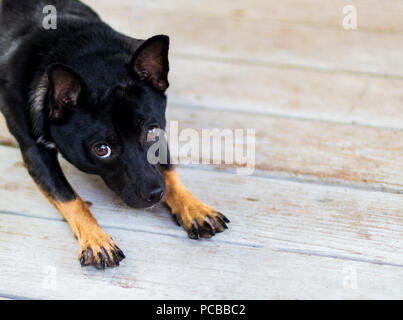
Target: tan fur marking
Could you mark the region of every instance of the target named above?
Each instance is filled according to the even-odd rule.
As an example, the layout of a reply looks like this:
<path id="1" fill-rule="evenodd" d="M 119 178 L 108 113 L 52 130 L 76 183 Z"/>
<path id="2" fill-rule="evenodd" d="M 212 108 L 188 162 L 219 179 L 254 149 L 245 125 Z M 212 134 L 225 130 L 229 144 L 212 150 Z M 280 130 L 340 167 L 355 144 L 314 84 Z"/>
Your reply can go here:
<path id="1" fill-rule="evenodd" d="M 51 197 L 38 186 L 40 190 L 44 195 L 56 208 L 69 224 L 72 230 L 74 235 L 79 242 L 79 259 L 83 265 L 87 265 L 91 264 L 99 268 L 104 268 L 105 265 L 110 266 L 118 265 L 118 263 L 124 256 L 108 234 L 104 232 L 90 211 L 89 206 L 76 194 L 76 199 L 66 202 L 57 201 Z M 102 258 L 98 256 L 101 254 Z"/>

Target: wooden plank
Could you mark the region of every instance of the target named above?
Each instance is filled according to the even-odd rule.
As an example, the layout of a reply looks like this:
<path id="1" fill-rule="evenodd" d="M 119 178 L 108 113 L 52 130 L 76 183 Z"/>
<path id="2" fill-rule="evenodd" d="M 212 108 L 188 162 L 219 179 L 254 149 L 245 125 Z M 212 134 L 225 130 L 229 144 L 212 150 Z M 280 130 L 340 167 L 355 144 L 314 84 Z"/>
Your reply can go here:
<path id="1" fill-rule="evenodd" d="M 245 63 L 256 63 L 266 65 L 283 65 L 327 71 L 342 71 L 377 75 L 403 77 L 403 62 L 401 58 L 402 53 L 403 34 L 395 33 L 371 33 L 355 31 L 347 31 L 342 28 L 332 29 L 306 25 L 302 26 L 268 20 L 261 21 L 234 19 L 214 19 L 207 16 L 182 14 L 178 12 L 160 14 L 152 10 L 140 11 L 133 14 L 132 3 L 128 1 L 117 6 L 111 3 L 107 6 L 105 2 L 95 1 L 87 1 L 98 10 L 105 20 L 118 30 L 138 38 L 142 38 L 161 33 L 170 34 L 172 42 L 172 53 L 205 59 L 221 59 L 237 61 Z"/>
<path id="2" fill-rule="evenodd" d="M 182 230 L 174 225 L 165 211 L 160 208 L 150 211 L 127 209 L 98 181 L 62 163 L 76 190 L 86 199 L 94 203 L 92 210 L 102 225 L 125 251 L 128 257 L 120 268 L 101 272 L 91 268 L 81 269 L 76 259 L 77 244 L 68 226 L 35 188 L 23 167 L 14 164 L 21 160 L 17 149 L 0 147 L 0 286 L 8 295 L 41 298 L 143 298 L 147 299 L 184 298 L 238 299 L 259 298 L 402 298 L 403 268 L 401 237 L 403 217 L 399 211 L 403 200 L 397 195 L 263 178 L 234 176 L 230 174 L 189 169 L 179 170 L 185 181 L 197 195 L 228 214 L 232 221 L 229 231 L 207 241 L 197 242 L 187 239 Z M 354 290 L 345 285 L 348 273 L 356 274 L 357 286 Z"/>
<path id="3" fill-rule="evenodd" d="M 0 111 L 0 145 L 6 145 L 11 146 L 16 145 L 16 142 L 13 136 L 9 133 L 6 123 L 5 119 L 2 113 Z"/>
<path id="4" fill-rule="evenodd" d="M 245 129 L 256 129 L 255 167 L 259 170 L 272 173 L 301 178 L 307 180 L 319 180 L 331 183 L 351 183 L 360 185 L 385 188 L 393 192 L 402 192 L 403 174 L 400 169 L 403 152 L 403 131 L 371 128 L 323 122 L 302 121 L 293 119 L 281 118 L 250 114 L 184 107 L 171 105 L 168 109 L 168 119 L 179 122 L 179 129 L 194 129 L 201 135 L 201 130 L 214 128 L 225 129 Z M 247 140 L 234 146 L 235 150 L 247 150 Z M 200 160 L 219 159 L 211 156 L 205 159 L 201 155 Z M 174 156 L 178 154 L 178 150 L 171 149 Z M 180 146 L 184 145 L 188 140 L 180 141 Z M 204 145 L 205 147 L 208 141 L 202 141 Z M 242 162 L 234 165 L 241 166 Z"/>
<path id="5" fill-rule="evenodd" d="M 359 29 L 374 32 L 399 32 L 403 31 L 401 20 L 403 13 L 403 2 L 399 0 L 385 2 L 381 0 L 323 0 L 319 2 L 314 0 L 290 0 L 276 1 L 252 0 L 247 2 L 240 0 L 228 0 L 217 2 L 213 0 L 207 0 L 192 2 L 185 0 L 164 1 L 158 0 L 144 2 L 140 1 L 131 1 L 133 13 L 151 12 L 162 14 L 170 14 L 196 16 L 196 15 L 223 19 L 237 19 L 249 21 L 279 21 L 296 24 L 314 25 L 323 28 L 328 27 L 341 28 L 343 17 L 342 10 L 346 5 L 351 5 L 357 8 Z M 105 6 L 112 10 L 114 5 L 104 1 L 94 1 L 87 1 L 101 9 Z"/>
<path id="6" fill-rule="evenodd" d="M 179 130 L 188 128 L 197 129 L 199 133 L 205 128 L 214 128 L 225 129 L 229 128 L 244 129 L 252 128 L 256 130 L 256 154 L 255 161 L 257 169 L 274 173 L 278 173 L 317 179 L 334 183 L 355 183 L 389 188 L 397 192 L 401 192 L 403 177 L 400 173 L 400 166 L 403 153 L 403 132 L 385 129 L 378 129 L 321 122 L 303 121 L 292 119 L 269 117 L 258 115 L 202 109 L 190 110 L 184 107 L 170 107 L 168 111 L 168 119 L 179 121 Z M 248 145 L 245 143 L 236 145 L 235 149 L 242 148 L 245 153 Z M 204 146 L 208 141 L 203 141 Z"/>
<path id="7" fill-rule="evenodd" d="M 225 64 L 212 61 L 198 61 L 176 58 L 172 58 L 170 76 L 171 87 L 168 92 L 169 101 L 184 106 L 189 105 L 225 109 L 229 111 L 245 111 L 278 116 L 346 123 L 353 123 L 366 126 L 373 126 L 403 129 L 403 119 L 401 115 L 401 102 L 403 98 L 403 79 L 387 79 L 353 75 L 321 73 L 304 70 L 270 68 L 261 66 Z M 0 143 L 7 144 L 11 141 L 9 136 L 0 136 Z M 4 132 L 5 125 L 2 117 L 0 123 L 0 132 Z"/>
<path id="8" fill-rule="evenodd" d="M 323 0 L 319 2 L 314 0 L 284 0 L 280 2 L 260 0 L 253 0 L 246 2 L 239 0 L 226 0 L 218 2 L 211 0 L 192 2 L 185 0 L 164 1 L 160 0 L 148 1 L 142 1 L 124 0 L 119 2 L 119 6 L 105 0 L 86 0 L 85 2 L 100 11 L 108 12 L 121 10 L 132 12 L 134 16 L 140 16 L 145 13 L 171 14 L 191 16 L 203 16 L 213 18 L 229 20 L 236 19 L 250 21 L 278 21 L 296 24 L 314 25 L 323 28 L 327 27 L 340 28 L 343 20 L 342 9 L 347 5 L 354 5 L 358 11 L 359 30 L 376 32 L 399 32 L 403 31 L 401 20 L 403 13 L 403 2 L 399 0 L 385 2 L 381 0 Z"/>
<path id="9" fill-rule="evenodd" d="M 171 86 L 168 92 L 168 98 L 171 103 L 183 105 L 201 106 L 208 108 L 257 113 L 276 116 L 337 122 L 367 126 L 386 127 L 403 130 L 403 117 L 401 117 L 401 102 L 403 98 L 403 79 L 387 79 L 353 75 L 324 73 L 305 70 L 301 70 L 265 67 L 256 65 L 228 64 L 211 61 L 197 61 L 172 57 L 171 62 L 170 80 Z M 12 140 L 10 136 L 3 136 L 5 126 L 4 119 L 0 116 L 0 143 L 9 145 Z"/>
<path id="10" fill-rule="evenodd" d="M 400 109 L 402 80 L 398 79 L 393 80 L 375 79 L 371 77 L 340 74 L 321 73 L 305 70 L 281 69 L 252 65 L 242 65 L 224 64 L 211 61 L 198 61 L 178 59 L 173 58 L 171 72 L 171 101 L 182 104 L 200 104 L 207 106 L 250 111 L 285 116 L 331 121 L 352 123 L 401 129 Z M 207 2 L 195 4 L 195 8 L 179 1 L 169 5 L 156 1 L 149 4 L 143 4 L 147 9 L 149 5 L 153 10 L 173 12 L 174 8 L 182 8 L 188 10 L 198 10 L 206 6 L 211 7 Z M 116 12 L 122 11 L 122 7 L 100 1 L 95 4 L 103 13 L 110 6 L 114 6 Z M 240 4 L 220 3 L 216 12 L 223 12 L 232 8 L 239 8 Z M 257 2 L 253 7 L 259 8 L 258 12 L 264 12 L 263 7 L 273 5 L 282 7 L 286 4 L 266 4 Z M 290 8 L 299 8 L 298 4 L 288 3 L 288 10 L 292 12 L 301 12 Z M 328 8 L 334 9 L 335 5 L 324 4 L 321 12 Z M 10 144 L 11 139 L 7 137 L 2 139 L 1 143 Z M 380 6 L 378 2 L 372 2 L 371 6 L 375 8 Z M 390 12 L 390 4 L 386 4 L 385 12 Z M 310 12 L 314 3 L 308 3 L 307 7 Z M 273 8 L 272 12 L 278 12 L 279 8 Z M 200 16 L 208 13 L 201 11 Z M 394 12 L 398 12 L 398 8 L 394 8 Z M 251 82 L 253 85 L 244 85 Z"/>
<path id="11" fill-rule="evenodd" d="M 350 299 L 401 298 L 401 281 L 403 273 L 401 268 L 362 263 L 354 261 L 339 261 L 335 259 L 239 247 L 220 246 L 211 241 L 200 243 L 155 235 L 113 230 L 115 236 L 125 248 L 129 258 L 117 269 L 101 271 L 90 268 L 82 269 L 72 256 L 76 248 L 75 240 L 68 236 L 66 224 L 56 221 L 49 221 L 0 215 L 0 241 L 8 244 L 8 250 L 0 255 L 0 282 L 4 290 L 15 295 L 28 295 L 33 298 L 58 299 L 263 299 L 310 299 L 329 298 Z M 344 286 L 350 269 L 357 278 L 357 288 Z"/>
<path id="12" fill-rule="evenodd" d="M 76 259 L 77 245 L 67 224 L 60 221 L 53 221 L 8 215 L 0 215 L 0 241 L 8 246 L 1 250 L 0 282 L 2 289 L 13 295 L 28 295 L 35 298 L 102 298 L 107 299 L 134 298 L 151 299 L 213 297 L 227 298 L 232 295 L 227 289 L 234 288 L 234 296 L 252 296 L 256 294 L 253 290 L 258 289 L 261 294 L 264 287 L 253 279 L 241 285 L 239 281 L 247 263 L 240 260 L 242 256 L 256 262 L 261 258 L 256 249 L 224 245 L 218 246 L 212 242 L 197 243 L 190 240 L 148 233 L 105 227 L 106 231 L 110 232 L 125 250 L 127 258 L 120 268 L 101 272 L 91 268 L 82 269 Z M 259 273 L 257 277 L 260 281 L 272 276 L 262 275 L 262 264 L 252 270 Z M 225 262 L 231 255 L 233 264 L 227 266 Z"/>
<path id="13" fill-rule="evenodd" d="M 393 128 L 401 130 L 403 126 L 403 120 L 401 108 L 403 97 L 403 79 L 387 79 L 353 75 L 324 73 L 305 70 L 300 70 L 237 64 L 227 64 L 210 61 L 195 61 L 191 59 L 178 59 L 172 58 L 171 63 L 170 79 L 171 87 L 168 93 L 169 101 L 183 106 L 190 105 L 216 109 L 224 109 L 230 112 L 235 110 L 244 112 L 257 113 L 285 117 L 320 120 L 325 121 Z"/>
<path id="14" fill-rule="evenodd" d="M 287 247 L 322 251 L 337 255 L 358 255 L 391 264 L 403 263 L 401 256 L 402 250 L 398 240 L 402 234 L 402 215 L 399 211 L 401 195 L 378 192 L 370 192 L 348 188 L 326 187 L 320 184 L 304 184 L 280 179 L 236 176 L 231 174 L 190 169 L 181 169 L 181 174 L 185 182 L 195 194 L 208 203 L 227 214 L 234 221 L 231 225 L 231 232 L 217 235 L 214 240 L 222 244 L 228 243 L 257 248 L 268 245 L 273 248 Z M 63 161 L 63 167 L 71 183 L 84 199 L 93 203 L 92 209 L 101 223 L 117 229 L 123 229 L 133 225 L 133 232 L 161 234 L 187 239 L 184 231 L 173 224 L 168 213 L 160 208 L 153 210 L 134 210 L 123 205 L 121 201 L 105 187 L 101 179 L 81 173 Z M 0 174 L 2 181 L 0 192 L 0 210 L 9 210 L 46 219 L 61 220 L 57 212 L 47 203 L 30 179 L 25 169 L 19 165 L 20 156 L 16 149 L 9 150 L 0 147 L 2 164 Z M 334 231 L 335 240 L 327 241 L 330 229 Z M 305 230 L 300 230 L 301 225 L 311 226 Z M 110 219 L 112 213 L 114 218 Z"/>

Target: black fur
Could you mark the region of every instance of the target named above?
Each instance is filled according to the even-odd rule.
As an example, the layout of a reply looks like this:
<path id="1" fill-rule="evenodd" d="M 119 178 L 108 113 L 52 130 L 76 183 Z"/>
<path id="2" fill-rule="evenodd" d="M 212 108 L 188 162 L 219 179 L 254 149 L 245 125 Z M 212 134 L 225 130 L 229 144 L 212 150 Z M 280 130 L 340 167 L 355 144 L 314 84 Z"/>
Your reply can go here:
<path id="1" fill-rule="evenodd" d="M 0 107 L 6 118 L 9 129 L 18 141 L 27 167 L 35 182 L 55 200 L 68 201 L 75 198 L 75 194 L 62 173 L 57 160 L 58 151 L 70 162 L 83 171 L 101 176 L 109 187 L 117 193 L 129 205 L 135 207 L 147 207 L 159 201 L 160 197 L 150 200 L 151 191 L 160 188 L 162 197 L 165 189 L 164 181 L 158 165 L 152 165 L 147 161 L 146 154 L 148 146 L 146 140 L 147 130 L 151 125 L 165 129 L 166 89 L 168 85 L 168 55 L 169 39 L 165 36 L 157 36 L 147 40 L 137 40 L 118 33 L 99 19 L 98 15 L 81 2 L 74 0 L 2 0 L 0 16 Z M 57 30 L 46 30 L 41 26 L 45 15 L 42 11 L 45 5 L 54 5 L 57 9 Z M 93 145 L 99 142 L 107 143 L 112 149 L 112 157 L 102 160 L 94 154 Z"/>

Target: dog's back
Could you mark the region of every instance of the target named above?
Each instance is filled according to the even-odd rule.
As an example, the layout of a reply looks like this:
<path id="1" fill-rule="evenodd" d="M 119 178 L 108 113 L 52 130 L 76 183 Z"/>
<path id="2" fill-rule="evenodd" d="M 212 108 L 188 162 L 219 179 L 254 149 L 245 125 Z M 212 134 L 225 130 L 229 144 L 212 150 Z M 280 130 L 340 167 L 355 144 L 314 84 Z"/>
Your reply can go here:
<path id="1" fill-rule="evenodd" d="M 1 0 L 0 17 L 0 67 L 8 63 L 13 54 L 17 49 L 22 40 L 26 40 L 33 36 L 43 29 L 42 22 L 46 15 L 45 7 L 51 5 L 57 10 L 57 20 L 60 21 L 66 20 L 80 24 L 80 22 L 95 20 L 99 21 L 99 17 L 94 11 L 84 4 L 77 0 L 38 0 L 34 1 L 18 0 Z"/>
<path id="2" fill-rule="evenodd" d="M 38 0 L 34 1 L 18 0 L 1 0 L 0 19 L 1 27 L 8 27 L 7 31 L 20 29 L 24 27 L 31 27 L 35 26 L 39 27 L 38 23 L 44 15 L 43 9 L 50 5 L 55 7 L 59 18 L 63 18 L 67 16 L 70 18 L 74 17 L 78 19 L 83 18 L 87 19 L 92 18 L 99 19 L 98 15 L 90 8 L 78 0 Z"/>

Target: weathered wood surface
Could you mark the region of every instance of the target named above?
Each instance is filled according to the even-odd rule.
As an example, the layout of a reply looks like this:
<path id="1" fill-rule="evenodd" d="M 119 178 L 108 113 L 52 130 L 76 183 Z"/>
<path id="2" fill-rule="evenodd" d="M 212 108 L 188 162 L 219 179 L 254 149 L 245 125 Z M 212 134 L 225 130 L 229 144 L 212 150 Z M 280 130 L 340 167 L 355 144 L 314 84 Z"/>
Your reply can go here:
<path id="1" fill-rule="evenodd" d="M 333 72 L 344 72 L 399 77 L 403 77 L 403 61 L 401 57 L 401 43 L 403 43 L 403 34 L 398 32 L 361 32 L 359 28 L 353 31 L 345 30 L 342 26 L 343 16 L 340 12 L 346 3 L 342 2 L 332 8 L 339 16 L 339 28 L 328 28 L 324 26 L 292 24 L 266 19 L 265 20 L 213 18 L 211 14 L 196 14 L 196 11 L 187 11 L 187 6 L 161 13 L 159 6 L 162 0 L 155 1 L 155 5 L 144 8 L 142 2 L 123 1 L 117 6 L 112 2 L 106 5 L 104 1 L 88 0 L 87 3 L 94 7 L 105 10 L 103 16 L 112 26 L 132 36 L 143 37 L 162 33 L 171 35 L 173 54 L 187 57 L 218 60 L 222 59 L 242 63 L 265 65 L 277 65 Z M 316 1 L 309 1 L 309 4 L 305 3 L 306 9 L 319 15 L 320 9 Z M 391 12 L 379 2 L 375 10 Z M 299 11 L 292 7 L 284 7 L 286 11 Z M 226 2 L 227 8 L 238 8 Z"/>
<path id="2" fill-rule="evenodd" d="M 403 101 L 403 79 L 388 79 L 364 76 L 325 73 L 312 71 L 237 64 L 172 57 L 171 62 L 169 98 L 170 103 L 180 104 L 184 106 L 201 106 L 214 109 L 224 109 L 230 111 L 239 111 L 283 117 L 298 118 L 377 127 L 385 127 L 403 130 L 403 118 L 401 114 L 401 101 Z"/>
<path id="3" fill-rule="evenodd" d="M 226 213 L 232 220 L 230 232 L 219 235 L 211 240 L 198 242 L 187 239 L 183 231 L 173 223 L 165 209 L 159 208 L 151 211 L 126 209 L 116 197 L 109 192 L 97 178 L 89 177 L 64 163 L 63 167 L 72 183 L 85 200 L 93 202 L 92 210 L 102 225 L 129 256 L 119 268 L 100 272 L 90 268 L 82 270 L 77 261 L 77 245 L 68 226 L 37 190 L 20 163 L 18 149 L 0 146 L 0 244 L 0 291 L 17 297 L 52 298 L 240 298 L 318 298 L 322 297 L 343 298 L 402 298 L 403 255 L 401 243 L 403 216 L 399 209 L 403 204 L 403 199 L 398 195 L 311 184 L 254 177 L 236 177 L 230 174 L 182 168 L 181 174 L 194 193 Z M 357 289 L 352 289 L 345 285 L 349 269 L 357 272 Z"/>
<path id="4" fill-rule="evenodd" d="M 96 178 L 79 172 L 63 160 L 63 167 L 74 187 L 85 200 L 93 203 L 92 210 L 100 223 L 126 253 L 127 258 L 120 268 L 101 272 L 91 268 L 81 268 L 77 261 L 77 244 L 68 226 L 36 189 L 21 162 L 20 154 L 0 117 L 0 151 L 0 299 L 31 298 L 189 298 L 193 299 L 292 298 L 403 298 L 403 224 L 402 205 L 403 115 L 401 109 L 403 98 L 403 23 L 403 1 L 326 0 L 240 1 L 130 1 L 86 0 L 108 22 L 120 31 L 142 39 L 157 33 L 169 34 L 172 42 L 168 118 L 179 121 L 181 128 L 256 128 L 256 171 L 253 177 L 235 176 L 231 170 L 214 170 L 210 167 L 188 166 L 179 170 L 184 181 L 197 196 L 227 214 L 232 221 L 229 231 L 210 240 L 197 242 L 189 240 L 182 229 L 175 227 L 166 209 L 130 210 Z M 356 5 L 359 12 L 357 31 L 347 31 L 342 28 L 342 8 L 346 5 Z"/>
<path id="5" fill-rule="evenodd" d="M 225 1 L 217 2 L 213 0 L 206 0 L 194 2 L 190 2 L 186 0 L 178 0 L 169 2 L 156 0 L 147 2 L 139 1 L 133 1 L 133 13 L 148 11 L 151 13 L 206 16 L 212 18 L 219 18 L 228 20 L 235 19 L 250 21 L 256 20 L 264 23 L 268 21 L 273 21 L 286 22 L 291 24 L 310 25 L 320 27 L 327 27 L 340 28 L 342 24 L 342 7 L 349 5 L 355 6 L 359 12 L 359 27 L 365 31 L 378 32 L 399 32 L 403 31 L 401 20 L 403 13 L 403 2 L 400 0 L 389 1 L 377 0 L 323 0 L 319 1 L 313 0 L 282 0 L 281 2 L 261 0 L 252 0 L 247 2 L 240 0 L 235 0 L 230 3 Z"/>
<path id="6" fill-rule="evenodd" d="M 204 128 L 238 128 L 245 129 L 252 128 L 256 130 L 256 154 L 255 165 L 256 169 L 271 174 L 279 174 L 309 180 L 319 180 L 332 183 L 353 183 L 361 186 L 365 185 L 377 188 L 385 188 L 389 191 L 396 192 L 403 192 L 403 174 L 400 168 L 403 155 L 403 131 L 396 130 L 355 126 L 333 123 L 300 120 L 258 115 L 236 112 L 219 111 L 209 108 L 205 109 L 184 107 L 171 105 L 168 110 L 168 118 L 172 121 L 179 121 L 179 128 L 184 129 L 188 128 L 197 129 L 199 133 Z M 246 149 L 246 143 L 237 146 Z M 174 155 L 178 153 L 173 150 Z"/>
<path id="7" fill-rule="evenodd" d="M 6 122 L 4 117 L 0 112 L 0 144 L 4 145 L 15 146 L 17 144 L 14 138 L 9 132 L 7 128 Z"/>

